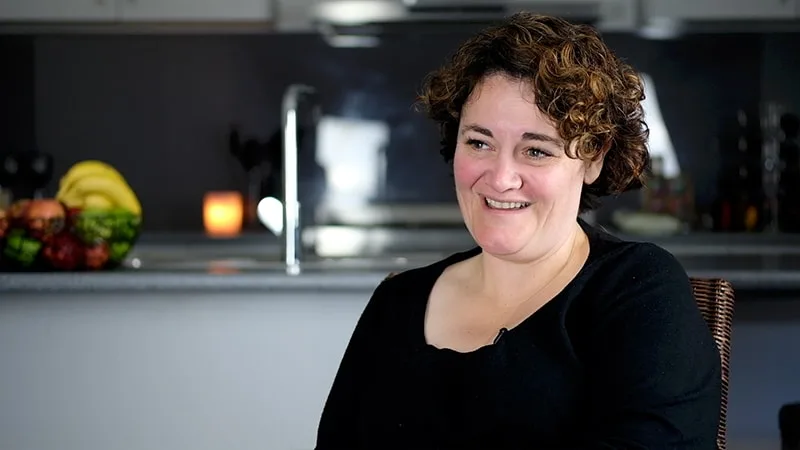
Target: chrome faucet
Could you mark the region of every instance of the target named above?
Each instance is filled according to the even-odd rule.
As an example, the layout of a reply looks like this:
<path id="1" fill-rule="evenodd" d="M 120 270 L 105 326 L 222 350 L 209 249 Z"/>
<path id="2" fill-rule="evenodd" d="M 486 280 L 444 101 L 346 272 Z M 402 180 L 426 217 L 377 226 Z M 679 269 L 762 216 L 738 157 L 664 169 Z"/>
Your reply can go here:
<path id="1" fill-rule="evenodd" d="M 298 194 L 299 181 L 298 176 L 298 155 L 299 151 L 298 120 L 298 112 L 301 97 L 306 94 L 313 94 L 316 90 L 310 86 L 299 84 L 293 84 L 288 87 L 284 93 L 282 104 L 283 157 L 283 257 L 287 274 L 292 275 L 298 275 L 301 271 L 300 264 L 303 256 L 302 231 L 300 220 L 300 204 Z"/>

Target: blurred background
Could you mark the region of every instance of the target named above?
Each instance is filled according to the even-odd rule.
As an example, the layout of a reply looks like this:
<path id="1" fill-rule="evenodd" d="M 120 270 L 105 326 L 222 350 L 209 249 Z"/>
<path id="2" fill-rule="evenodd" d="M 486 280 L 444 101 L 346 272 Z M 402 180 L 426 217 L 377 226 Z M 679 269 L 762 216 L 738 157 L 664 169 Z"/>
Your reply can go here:
<path id="1" fill-rule="evenodd" d="M 141 205 L 141 230 L 135 245 L 117 269 L 99 272 L 10 271 L 0 275 L 0 429 L 0 450 L 206 448 L 312 449 L 316 420 L 346 340 L 372 289 L 386 272 L 426 263 L 471 245 L 456 205 L 450 170 L 440 157 L 438 129 L 413 107 L 422 79 L 474 31 L 517 10 L 537 11 L 596 26 L 614 51 L 643 74 L 647 90 L 646 112 L 655 164 L 647 189 L 608 199 L 586 219 L 626 238 L 655 241 L 676 254 L 692 276 L 727 278 L 737 290 L 729 414 L 730 448 L 800 448 L 798 420 L 779 428 L 778 409 L 800 399 L 800 35 L 800 0 L 415 0 L 401 1 L 247 0 L 0 0 L 0 211 L 19 201 L 54 198 L 63 175 L 80 161 L 101 160 L 122 173 Z M 311 264 L 301 275 L 285 274 L 283 262 Z M 296 227 L 292 207 L 295 190 L 300 209 Z"/>

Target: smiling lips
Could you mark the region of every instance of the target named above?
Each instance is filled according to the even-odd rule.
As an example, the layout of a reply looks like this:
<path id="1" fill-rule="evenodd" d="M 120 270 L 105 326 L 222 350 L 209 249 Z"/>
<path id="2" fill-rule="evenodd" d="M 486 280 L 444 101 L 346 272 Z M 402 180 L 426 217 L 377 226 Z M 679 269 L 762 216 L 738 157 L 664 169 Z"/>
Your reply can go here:
<path id="1" fill-rule="evenodd" d="M 515 210 L 524 209 L 532 204 L 528 202 L 520 202 L 512 201 L 514 202 L 498 201 L 484 196 L 485 203 L 488 207 L 492 209 L 503 210 Z"/>

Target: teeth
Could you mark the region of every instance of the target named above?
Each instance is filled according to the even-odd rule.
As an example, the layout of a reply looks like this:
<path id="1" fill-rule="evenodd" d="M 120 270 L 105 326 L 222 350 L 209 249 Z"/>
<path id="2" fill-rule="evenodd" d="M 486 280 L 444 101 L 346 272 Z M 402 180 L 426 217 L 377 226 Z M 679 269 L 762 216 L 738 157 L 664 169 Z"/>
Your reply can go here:
<path id="1" fill-rule="evenodd" d="M 521 209 L 530 205 L 530 203 L 524 202 L 502 202 L 496 201 L 485 197 L 486 202 L 491 208 L 498 209 L 504 209 L 508 210 L 513 209 Z"/>

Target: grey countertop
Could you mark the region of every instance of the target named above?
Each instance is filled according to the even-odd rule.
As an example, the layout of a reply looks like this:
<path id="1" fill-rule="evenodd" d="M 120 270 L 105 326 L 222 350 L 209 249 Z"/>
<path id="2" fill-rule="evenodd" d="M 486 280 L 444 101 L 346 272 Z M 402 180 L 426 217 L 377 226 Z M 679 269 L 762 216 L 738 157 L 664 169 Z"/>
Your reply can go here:
<path id="1" fill-rule="evenodd" d="M 149 293 L 175 291 L 217 291 L 234 292 L 238 291 L 281 292 L 369 292 L 385 277 L 387 273 L 367 272 L 337 273 L 309 273 L 293 276 L 277 273 L 242 272 L 236 273 L 219 273 L 192 271 L 152 272 L 115 271 L 106 273 L 46 273 L 0 274 L 0 292 L 30 292 L 35 293 L 77 291 L 92 293 L 106 292 L 111 293 L 120 291 Z"/>
<path id="2" fill-rule="evenodd" d="M 319 269 L 309 270 L 299 275 L 290 275 L 274 270 L 268 270 L 214 267 L 209 266 L 206 270 L 195 268 L 190 270 L 121 270 L 104 273 L 10 273 L 0 274 L 0 292 L 19 291 L 43 292 L 48 291 L 140 291 L 145 292 L 179 290 L 214 290 L 225 291 L 248 290 L 275 291 L 371 291 L 391 270 L 360 269 L 356 270 Z M 691 277 L 707 278 L 720 277 L 731 281 L 737 289 L 758 290 L 796 290 L 800 298 L 800 255 L 779 255 L 774 257 L 722 256 L 678 256 Z M 397 271 L 405 268 L 398 264 Z"/>
<path id="3" fill-rule="evenodd" d="M 473 244 L 464 230 L 369 230 L 370 235 L 384 246 L 377 250 L 368 245 L 362 246 L 362 257 L 319 258 L 309 263 L 300 275 L 287 275 L 278 260 L 280 245 L 276 238 L 264 235 L 253 235 L 229 241 L 213 241 L 198 235 L 144 235 L 128 263 L 130 267 L 103 273 L 0 273 L 0 292 L 84 291 L 88 292 L 139 291 L 143 292 L 200 290 L 239 291 L 350 291 L 369 292 L 389 273 L 433 262 L 450 253 L 468 248 Z M 736 235 L 697 234 L 658 238 L 625 238 L 653 241 L 675 254 L 691 277 L 707 278 L 720 277 L 731 281 L 736 289 L 759 291 L 796 291 L 800 299 L 800 235 Z"/>

